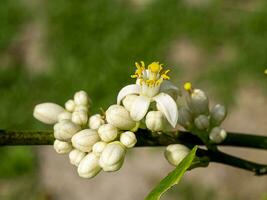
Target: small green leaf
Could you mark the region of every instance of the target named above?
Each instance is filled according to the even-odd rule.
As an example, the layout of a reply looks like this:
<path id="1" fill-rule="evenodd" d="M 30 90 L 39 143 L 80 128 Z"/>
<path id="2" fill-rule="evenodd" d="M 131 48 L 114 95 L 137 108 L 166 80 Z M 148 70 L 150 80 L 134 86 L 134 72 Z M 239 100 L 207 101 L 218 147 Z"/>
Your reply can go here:
<path id="1" fill-rule="evenodd" d="M 191 165 L 195 157 L 197 146 L 195 146 L 191 151 L 182 161 L 178 166 L 163 179 L 160 182 L 149 194 L 145 199 L 146 200 L 159 200 L 162 195 L 169 189 L 176 184 L 178 184 L 178 183 L 184 174 Z"/>

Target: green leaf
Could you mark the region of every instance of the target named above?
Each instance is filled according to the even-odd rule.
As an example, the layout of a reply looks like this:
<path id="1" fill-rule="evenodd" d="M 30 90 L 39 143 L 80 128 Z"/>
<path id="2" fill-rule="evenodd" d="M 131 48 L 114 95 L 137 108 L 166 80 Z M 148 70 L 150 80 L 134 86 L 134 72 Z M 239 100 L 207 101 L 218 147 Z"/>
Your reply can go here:
<path id="1" fill-rule="evenodd" d="M 176 184 L 178 184 L 180 180 L 184 174 L 191 165 L 195 157 L 197 146 L 195 146 L 191 151 L 182 161 L 178 166 L 163 179 L 160 182 L 149 194 L 145 199 L 146 200 L 159 200 L 162 195 L 169 189 Z"/>

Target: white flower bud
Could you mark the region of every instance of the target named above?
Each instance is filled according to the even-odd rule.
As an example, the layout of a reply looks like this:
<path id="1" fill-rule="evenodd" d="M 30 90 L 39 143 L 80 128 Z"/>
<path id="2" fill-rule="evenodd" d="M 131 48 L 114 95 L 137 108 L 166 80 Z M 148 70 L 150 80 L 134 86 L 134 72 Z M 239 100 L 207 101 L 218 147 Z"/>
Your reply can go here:
<path id="1" fill-rule="evenodd" d="M 145 122 L 148 129 L 154 132 L 162 131 L 167 123 L 167 122 L 164 116 L 161 111 L 151 111 L 147 113 Z"/>
<path id="2" fill-rule="evenodd" d="M 104 124 L 100 126 L 98 130 L 99 135 L 101 139 L 105 142 L 110 142 L 116 139 L 118 135 L 118 129 L 114 126 L 110 124 Z"/>
<path id="3" fill-rule="evenodd" d="M 93 153 L 89 153 L 83 158 L 79 164 L 78 168 L 77 170 L 80 177 L 85 178 L 92 178 L 98 174 L 101 170 L 101 167 L 99 165 L 99 158 Z"/>
<path id="4" fill-rule="evenodd" d="M 109 124 L 111 124 L 121 130 L 130 130 L 137 126 L 135 121 L 131 119 L 129 112 L 122 106 L 118 105 L 111 105 L 106 112 L 106 119 Z"/>
<path id="5" fill-rule="evenodd" d="M 104 171 L 116 171 L 120 169 L 124 161 L 126 150 L 124 146 L 120 142 L 116 141 L 108 144 L 107 145 L 104 149 L 100 157 L 99 163 L 101 167 L 102 167 Z"/>
<path id="6" fill-rule="evenodd" d="M 222 105 L 219 104 L 215 105 L 212 109 L 210 114 L 211 116 L 211 123 L 215 125 L 220 125 L 222 121 L 226 118 L 227 112 L 226 108 Z"/>
<path id="7" fill-rule="evenodd" d="M 200 115 L 196 118 L 195 118 L 194 122 L 196 127 L 200 130 L 204 130 L 208 128 L 209 128 L 210 124 L 208 116 L 204 115 Z"/>
<path id="8" fill-rule="evenodd" d="M 92 148 L 92 151 L 95 155 L 100 156 L 107 144 L 106 142 L 100 141 L 96 143 L 95 143 Z"/>
<path id="9" fill-rule="evenodd" d="M 220 143 L 224 141 L 227 136 L 227 132 L 223 129 L 219 127 L 214 127 L 211 131 L 209 135 L 209 139 L 213 142 L 216 143 Z"/>
<path id="10" fill-rule="evenodd" d="M 47 103 L 43 103 L 36 105 L 34 109 L 33 116 L 38 120 L 44 123 L 49 124 L 53 124 L 57 123 L 58 119 L 58 115 L 63 112 L 64 112 L 64 108 L 54 103 L 49 103 L 49 102 Z"/>
<path id="11" fill-rule="evenodd" d="M 67 120 L 71 120 L 72 114 L 70 112 L 66 111 L 62 112 L 62 113 L 58 115 L 58 121 Z"/>
<path id="12" fill-rule="evenodd" d="M 129 111 L 131 110 L 133 103 L 136 99 L 138 96 L 136 95 L 128 95 L 123 99 L 122 103 L 125 108 Z"/>
<path id="13" fill-rule="evenodd" d="M 71 143 L 58 140 L 55 140 L 53 146 L 56 152 L 60 154 L 64 154 L 68 153 L 72 150 L 72 146 Z"/>
<path id="14" fill-rule="evenodd" d="M 78 166 L 81 161 L 86 155 L 86 153 L 78 150 L 77 149 L 73 149 L 69 154 L 70 163 L 76 166 Z"/>
<path id="15" fill-rule="evenodd" d="M 71 117 L 72 122 L 74 122 L 76 124 L 81 125 L 85 125 L 87 123 L 88 119 L 88 115 L 86 111 L 82 110 L 78 111 L 74 111 L 72 114 L 72 119 Z"/>
<path id="16" fill-rule="evenodd" d="M 96 115 L 92 115 L 89 119 L 89 126 L 90 128 L 95 130 L 99 129 L 99 127 L 105 123 L 105 122 L 101 116 L 100 114 L 94 114 Z"/>
<path id="17" fill-rule="evenodd" d="M 187 107 L 181 106 L 183 107 L 178 108 L 178 114 L 179 112 L 178 119 L 178 123 L 185 128 L 190 128 L 192 126 L 193 122 L 193 118 L 192 114 L 189 109 L 185 108 Z"/>
<path id="18" fill-rule="evenodd" d="M 74 96 L 74 101 L 76 105 L 88 105 L 89 103 L 89 99 L 88 94 L 84 91 L 78 91 L 80 92 L 76 92 Z"/>
<path id="19" fill-rule="evenodd" d="M 120 135 L 120 142 L 125 146 L 128 148 L 130 148 L 134 147 L 135 143 L 136 145 L 137 140 L 135 134 L 132 132 L 128 131 L 123 133 Z"/>
<path id="20" fill-rule="evenodd" d="M 67 111 L 72 112 L 74 111 L 76 105 L 75 104 L 74 100 L 69 100 L 65 103 L 65 107 Z"/>
<path id="21" fill-rule="evenodd" d="M 88 106 L 81 105 L 77 105 L 74 110 L 74 112 L 77 111 L 83 111 L 88 112 L 89 108 Z"/>
<path id="22" fill-rule="evenodd" d="M 58 123 L 54 125 L 54 134 L 55 138 L 61 140 L 66 141 L 70 141 L 70 140 L 74 134 L 78 132 L 80 130 L 80 126 L 79 126 L 68 120 L 63 120 Z"/>
<path id="23" fill-rule="evenodd" d="M 189 148 L 184 145 L 180 144 L 174 144 L 167 146 L 167 147 L 164 154 L 166 159 L 167 159 L 169 163 L 175 166 L 176 166 L 189 154 L 190 150 Z"/>
<path id="24" fill-rule="evenodd" d="M 92 146 L 97 142 L 100 140 L 99 136 L 97 132 L 97 131 L 90 129 L 84 129 L 74 135 L 71 140 L 72 141 L 72 145 L 77 149 L 84 152 L 90 152 L 92 150 Z"/>
<path id="25" fill-rule="evenodd" d="M 205 92 L 199 89 L 194 89 L 192 93 L 187 98 L 187 102 L 190 109 L 193 113 L 197 115 L 202 114 L 207 114 L 209 111 L 209 102 L 208 98 L 205 93 Z"/>

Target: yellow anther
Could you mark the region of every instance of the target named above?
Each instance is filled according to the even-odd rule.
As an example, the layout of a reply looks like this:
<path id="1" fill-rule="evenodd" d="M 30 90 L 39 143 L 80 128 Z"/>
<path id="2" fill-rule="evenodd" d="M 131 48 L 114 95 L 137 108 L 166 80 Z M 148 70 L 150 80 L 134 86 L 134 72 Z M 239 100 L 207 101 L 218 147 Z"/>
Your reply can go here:
<path id="1" fill-rule="evenodd" d="M 184 88 L 185 90 L 190 92 L 191 90 L 192 92 L 192 86 L 191 82 L 187 82 L 184 84 Z"/>
<path id="2" fill-rule="evenodd" d="M 267 75 L 267 69 L 265 69 L 264 73 Z"/>
<path id="3" fill-rule="evenodd" d="M 152 63 L 148 65 L 148 69 L 152 72 L 154 73 L 158 73 L 162 70 L 162 66 L 158 63 L 160 62 L 152 62 Z"/>

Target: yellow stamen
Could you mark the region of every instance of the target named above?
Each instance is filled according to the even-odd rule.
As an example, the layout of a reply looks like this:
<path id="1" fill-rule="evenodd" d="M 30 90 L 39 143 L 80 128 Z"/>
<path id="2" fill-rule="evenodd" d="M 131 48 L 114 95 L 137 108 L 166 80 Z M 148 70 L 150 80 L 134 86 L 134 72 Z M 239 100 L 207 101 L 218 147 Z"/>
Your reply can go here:
<path id="1" fill-rule="evenodd" d="M 192 90 L 192 86 L 191 82 L 186 82 L 184 85 L 184 89 L 189 92 L 193 91 Z"/>
<path id="2" fill-rule="evenodd" d="M 265 69 L 264 73 L 267 75 L 267 69 Z"/>
<path id="3" fill-rule="evenodd" d="M 162 65 L 159 64 L 159 62 L 152 62 L 152 63 L 148 65 L 148 69 L 152 72 L 155 73 L 159 73 L 162 69 Z"/>

